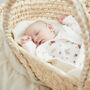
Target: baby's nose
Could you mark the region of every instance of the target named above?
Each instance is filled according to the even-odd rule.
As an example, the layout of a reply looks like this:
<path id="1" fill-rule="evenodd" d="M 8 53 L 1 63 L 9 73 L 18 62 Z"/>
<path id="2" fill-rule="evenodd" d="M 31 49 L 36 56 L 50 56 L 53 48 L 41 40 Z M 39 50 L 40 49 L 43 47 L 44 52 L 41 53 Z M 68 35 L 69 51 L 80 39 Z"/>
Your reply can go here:
<path id="1" fill-rule="evenodd" d="M 35 37 L 34 40 L 34 41 L 37 45 L 39 38 L 37 37 Z"/>

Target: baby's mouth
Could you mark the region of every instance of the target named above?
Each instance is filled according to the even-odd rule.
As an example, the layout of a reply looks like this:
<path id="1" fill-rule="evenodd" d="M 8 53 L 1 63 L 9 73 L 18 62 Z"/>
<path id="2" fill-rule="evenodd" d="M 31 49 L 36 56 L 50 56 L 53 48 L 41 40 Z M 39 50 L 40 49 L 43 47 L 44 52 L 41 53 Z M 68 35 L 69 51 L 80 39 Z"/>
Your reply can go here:
<path id="1" fill-rule="evenodd" d="M 39 46 L 42 42 L 42 39 L 39 43 Z"/>
<path id="2" fill-rule="evenodd" d="M 40 41 L 39 41 L 38 45 L 36 42 L 37 47 L 43 43 L 43 40 L 42 40 Z"/>
<path id="3" fill-rule="evenodd" d="M 39 43 L 40 46 L 43 42 L 44 43 L 42 39 Z"/>
<path id="4" fill-rule="evenodd" d="M 35 42 L 32 38 L 32 41 L 36 44 L 36 48 L 37 47 L 45 42 L 45 40 L 43 39 L 38 42 L 38 41 Z"/>

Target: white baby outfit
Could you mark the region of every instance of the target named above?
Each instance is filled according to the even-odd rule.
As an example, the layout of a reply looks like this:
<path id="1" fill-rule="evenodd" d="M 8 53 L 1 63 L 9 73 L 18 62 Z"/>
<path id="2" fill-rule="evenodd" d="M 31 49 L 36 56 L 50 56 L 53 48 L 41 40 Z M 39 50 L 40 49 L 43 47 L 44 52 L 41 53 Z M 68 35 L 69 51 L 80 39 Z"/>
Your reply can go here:
<path id="1" fill-rule="evenodd" d="M 82 59 L 78 59 L 80 56 L 81 51 L 83 46 L 81 37 L 80 36 L 81 30 L 78 24 L 75 19 L 71 16 L 68 16 L 63 20 L 62 25 L 63 23 L 62 28 L 61 27 L 59 31 L 58 29 L 58 33 L 54 39 L 48 41 L 43 44 L 42 44 L 36 48 L 36 45 L 31 41 L 26 42 L 28 43 L 23 44 L 23 48 L 27 49 L 28 50 L 30 54 L 38 56 L 41 60 L 48 61 L 52 59 L 57 59 L 62 61 L 68 63 L 78 66 L 82 65 L 83 61 Z"/>

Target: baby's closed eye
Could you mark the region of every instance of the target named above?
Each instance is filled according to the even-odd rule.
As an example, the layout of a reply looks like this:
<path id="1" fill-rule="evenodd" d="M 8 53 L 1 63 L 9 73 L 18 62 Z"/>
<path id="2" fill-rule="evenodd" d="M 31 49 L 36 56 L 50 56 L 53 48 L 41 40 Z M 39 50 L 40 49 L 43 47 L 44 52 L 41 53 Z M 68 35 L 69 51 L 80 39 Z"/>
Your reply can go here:
<path id="1" fill-rule="evenodd" d="M 35 37 L 36 36 L 41 32 L 39 31 L 35 33 Z"/>

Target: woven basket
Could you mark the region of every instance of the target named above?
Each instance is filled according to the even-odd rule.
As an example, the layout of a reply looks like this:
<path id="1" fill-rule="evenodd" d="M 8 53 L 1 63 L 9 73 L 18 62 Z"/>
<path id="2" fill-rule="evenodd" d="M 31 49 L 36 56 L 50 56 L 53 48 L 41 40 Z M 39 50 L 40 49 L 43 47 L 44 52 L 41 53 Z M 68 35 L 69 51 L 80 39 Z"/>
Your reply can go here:
<path id="1" fill-rule="evenodd" d="M 53 90 L 90 90 L 90 52 L 90 38 L 89 40 L 90 33 L 89 28 L 90 30 L 90 22 L 88 16 L 88 15 L 85 10 L 85 8 L 83 5 L 82 6 L 78 0 L 63 0 L 59 1 L 55 0 L 51 1 L 50 0 L 40 1 L 37 0 L 37 2 L 34 0 L 11 0 L 3 7 L 5 7 L 3 11 L 3 29 L 5 33 L 5 36 L 8 47 L 11 51 L 12 53 L 15 57 L 17 62 L 27 71 L 28 75 L 28 79 L 32 77 L 34 81 L 38 83 L 46 86 L 51 88 Z M 70 76 L 61 69 L 59 69 L 52 65 L 43 61 L 44 60 L 40 60 L 36 57 L 33 57 L 28 54 L 23 48 L 14 41 L 14 36 L 12 32 L 16 25 L 18 23 L 25 20 L 33 20 L 40 17 L 41 18 L 43 18 L 55 20 L 56 18 L 61 16 L 62 14 L 74 16 L 80 25 L 83 33 L 82 36 L 84 40 L 85 48 L 86 51 L 85 54 L 86 55 L 85 60 L 84 67 L 82 71 L 81 76 L 79 80 L 75 80 L 75 78 L 71 76 Z M 2 12 L 2 8 L 0 11 Z"/>
<path id="2" fill-rule="evenodd" d="M 90 0 L 82 0 L 81 3 L 82 3 L 86 6 L 87 10 L 89 13 L 90 15 Z"/>
<path id="3" fill-rule="evenodd" d="M 86 2 L 86 6 L 88 10 L 88 11 L 90 15 L 90 0 L 87 0 Z"/>

